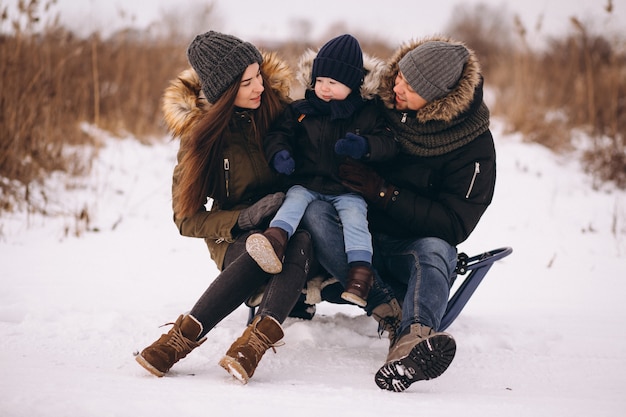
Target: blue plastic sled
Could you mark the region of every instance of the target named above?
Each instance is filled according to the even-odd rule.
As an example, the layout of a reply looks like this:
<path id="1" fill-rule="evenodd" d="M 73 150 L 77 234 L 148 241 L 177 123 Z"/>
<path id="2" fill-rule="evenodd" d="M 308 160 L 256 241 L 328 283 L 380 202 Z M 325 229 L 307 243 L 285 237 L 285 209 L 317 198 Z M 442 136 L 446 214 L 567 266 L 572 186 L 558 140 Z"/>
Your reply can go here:
<path id="1" fill-rule="evenodd" d="M 459 315 L 494 263 L 512 253 L 512 247 L 503 247 L 498 249 L 493 250 L 469 257 L 464 253 L 459 253 L 456 270 L 457 274 L 456 283 L 461 283 L 451 296 L 448 302 L 447 308 L 442 319 L 439 331 L 445 331 Z M 256 307 L 249 307 L 248 324 L 252 321 L 256 312 Z M 469 272 L 468 276 L 460 278 Z"/>

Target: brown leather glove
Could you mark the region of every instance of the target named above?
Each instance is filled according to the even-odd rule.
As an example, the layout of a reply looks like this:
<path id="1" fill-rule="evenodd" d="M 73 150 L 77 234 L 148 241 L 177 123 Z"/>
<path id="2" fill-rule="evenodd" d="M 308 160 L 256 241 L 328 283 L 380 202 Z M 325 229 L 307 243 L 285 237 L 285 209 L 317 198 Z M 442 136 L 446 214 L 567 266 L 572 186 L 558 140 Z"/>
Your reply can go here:
<path id="1" fill-rule="evenodd" d="M 370 167 L 360 162 L 348 158 L 339 168 L 339 176 L 342 180 L 342 184 L 347 188 L 362 195 L 368 203 L 382 209 L 386 209 L 390 201 L 398 195 L 398 191 L 395 187 L 388 183 L 381 177 Z"/>

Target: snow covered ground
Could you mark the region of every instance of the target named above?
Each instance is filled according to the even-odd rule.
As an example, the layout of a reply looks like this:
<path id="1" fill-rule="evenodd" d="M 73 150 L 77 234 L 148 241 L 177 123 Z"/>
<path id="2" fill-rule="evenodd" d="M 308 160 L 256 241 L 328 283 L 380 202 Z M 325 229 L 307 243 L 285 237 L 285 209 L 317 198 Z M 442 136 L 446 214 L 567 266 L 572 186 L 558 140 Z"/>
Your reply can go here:
<path id="1" fill-rule="evenodd" d="M 504 246 L 513 246 L 514 252 L 493 267 L 459 318 L 447 330 L 457 339 L 457 356 L 447 372 L 433 381 L 416 383 L 403 393 L 382 392 L 374 383 L 374 374 L 386 356 L 388 341 L 377 337 L 375 320 L 362 315 L 357 307 L 321 304 L 313 321 L 290 319 L 284 324 L 286 345 L 266 354 L 250 383 L 243 387 L 216 364 L 244 327 L 248 309 L 241 307 L 209 333 L 207 342 L 174 367 L 165 378 L 154 378 L 136 364 L 132 354 L 149 344 L 170 327 L 158 328 L 190 308 L 217 272 L 202 241 L 179 236 L 171 218 L 169 189 L 178 143 L 165 140 L 149 147 L 136 141 L 107 138 L 89 178 L 75 181 L 52 176 L 41 194 L 33 193 L 51 212 L 66 213 L 49 219 L 23 212 L 0 218 L 0 416 L 29 416 L 296 416 L 456 416 L 623 416 L 626 411 L 626 278 L 626 193 L 609 187 L 597 191 L 572 157 L 557 156 L 536 145 L 523 143 L 518 136 L 504 134 L 499 122 L 492 123 L 498 154 L 498 182 L 495 200 L 472 236 L 458 248 L 470 255 Z"/>

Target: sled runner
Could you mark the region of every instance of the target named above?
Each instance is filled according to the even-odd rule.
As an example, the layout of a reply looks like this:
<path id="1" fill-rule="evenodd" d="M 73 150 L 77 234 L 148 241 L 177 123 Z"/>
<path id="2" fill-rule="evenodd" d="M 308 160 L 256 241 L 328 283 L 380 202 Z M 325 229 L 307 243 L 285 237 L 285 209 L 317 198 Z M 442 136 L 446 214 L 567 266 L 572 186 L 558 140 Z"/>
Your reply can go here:
<path id="1" fill-rule="evenodd" d="M 458 316 L 494 263 L 512 253 L 512 248 L 508 247 L 504 247 L 469 257 L 464 253 L 459 254 L 456 268 L 457 276 L 457 283 L 461 276 L 469 272 L 468 276 L 463 278 L 457 290 L 453 292 L 448 302 L 447 307 L 442 320 L 439 331 L 444 331 Z"/>
<path id="2" fill-rule="evenodd" d="M 456 268 L 457 277 L 455 282 L 456 290 L 453 289 L 438 331 L 443 331 L 451 325 L 453 321 L 457 318 L 475 291 L 495 262 L 500 260 L 512 253 L 512 247 L 504 247 L 489 251 L 470 257 L 463 253 L 459 253 Z M 256 312 L 256 306 L 249 306 L 248 324 L 252 321 Z M 295 317 L 306 318 L 296 314 L 290 314 L 291 317 Z M 308 319 L 312 318 L 313 314 Z"/>

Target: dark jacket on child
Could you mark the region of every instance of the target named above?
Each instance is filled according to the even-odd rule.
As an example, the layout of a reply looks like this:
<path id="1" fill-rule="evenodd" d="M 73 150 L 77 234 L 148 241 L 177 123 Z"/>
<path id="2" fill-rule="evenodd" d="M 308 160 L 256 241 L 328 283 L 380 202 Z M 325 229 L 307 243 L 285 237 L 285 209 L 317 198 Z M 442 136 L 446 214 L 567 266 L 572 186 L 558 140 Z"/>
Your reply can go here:
<path id="1" fill-rule="evenodd" d="M 341 183 L 338 177 L 338 167 L 345 157 L 335 154 L 335 142 L 344 137 L 349 132 L 365 137 L 370 147 L 370 155 L 376 155 L 377 160 L 388 159 L 396 155 L 397 146 L 383 116 L 382 107 L 378 105 L 377 94 L 384 65 L 382 61 L 364 54 L 364 67 L 366 75 L 359 91 L 353 91 L 345 100 L 326 103 L 316 97 L 311 82 L 312 63 L 316 53 L 312 51 L 308 51 L 301 58 L 296 75 L 305 89 L 305 98 L 293 102 L 276 122 L 264 142 L 265 153 L 269 162 L 280 150 L 288 150 L 296 164 L 294 173 L 288 177 L 289 183 L 301 185 L 313 191 L 325 194 L 336 195 L 350 192 Z M 365 156 L 364 160 L 369 161 L 369 157 Z"/>

